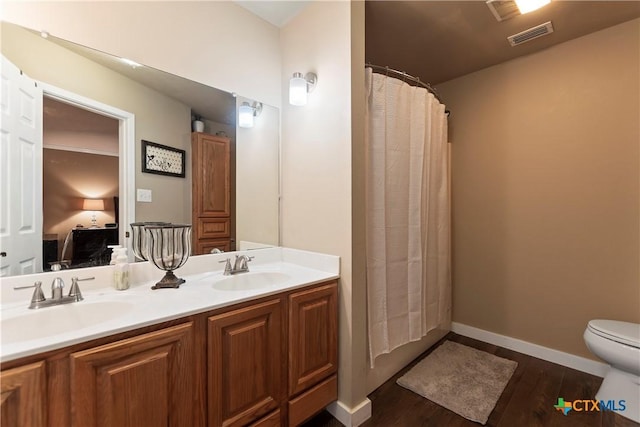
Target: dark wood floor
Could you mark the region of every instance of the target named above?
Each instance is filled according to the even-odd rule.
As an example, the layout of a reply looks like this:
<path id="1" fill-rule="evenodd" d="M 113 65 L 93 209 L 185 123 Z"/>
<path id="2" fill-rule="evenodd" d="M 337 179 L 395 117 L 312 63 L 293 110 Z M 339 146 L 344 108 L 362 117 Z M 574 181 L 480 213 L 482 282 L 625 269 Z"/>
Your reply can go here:
<path id="1" fill-rule="evenodd" d="M 454 427 L 470 426 L 476 427 L 481 424 L 472 422 L 418 395 L 399 386 L 394 381 L 445 340 L 450 340 L 518 362 L 518 366 L 490 416 L 486 425 L 500 427 L 570 427 L 636 427 L 640 425 L 612 412 L 578 412 L 572 411 L 566 416 L 554 409 L 558 397 L 562 397 L 567 401 L 582 399 L 593 399 L 601 383 L 601 378 L 500 347 L 451 333 L 377 389 L 369 397 L 372 402 L 372 417 L 361 427 L 411 427 L 415 426 Z M 325 411 L 308 422 L 302 427 L 339 427 L 342 425 Z"/>

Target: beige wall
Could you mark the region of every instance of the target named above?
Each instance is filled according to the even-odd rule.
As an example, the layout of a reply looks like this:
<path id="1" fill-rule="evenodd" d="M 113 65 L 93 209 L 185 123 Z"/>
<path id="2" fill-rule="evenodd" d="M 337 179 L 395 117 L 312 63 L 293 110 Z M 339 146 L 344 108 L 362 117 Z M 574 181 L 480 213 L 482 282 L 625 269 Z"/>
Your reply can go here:
<path id="1" fill-rule="evenodd" d="M 279 33 L 277 28 L 230 1 L 41 1 L 3 0 L 3 19 L 37 30 L 46 30 L 55 36 L 119 56 L 211 86 L 230 92 L 234 92 L 279 107 L 281 102 Z"/>
<path id="2" fill-rule="evenodd" d="M 69 131 L 62 130 L 58 131 L 48 130 L 45 123 L 43 130 L 43 140 L 44 148 L 48 148 L 75 151 L 82 151 L 91 150 L 91 152 L 118 157 L 119 149 L 118 122 L 114 118 L 115 124 L 114 133 L 104 133 Z"/>
<path id="3" fill-rule="evenodd" d="M 37 30 L 46 30 L 52 35 L 113 54 L 130 58 L 144 64 L 211 86 L 279 107 L 281 103 L 281 67 L 279 29 L 230 1 L 210 2 L 177 1 L 167 2 L 130 1 L 122 2 L 85 1 L 81 2 L 53 1 L 3 1 L 3 19 Z M 186 179 L 156 176 L 161 178 L 160 189 L 173 180 L 182 181 L 188 191 L 153 191 L 154 203 L 136 203 L 136 220 L 157 219 L 157 214 L 165 209 L 157 209 L 156 198 L 183 197 L 180 203 L 171 202 L 175 208 L 185 203 L 184 220 L 190 222 L 190 183 L 191 169 L 188 164 Z M 163 133 L 163 127 L 155 127 L 159 130 L 145 139 L 177 147 L 175 135 Z M 136 158 L 136 187 L 155 189 L 154 185 L 139 172 L 140 160 Z M 188 146 L 189 136 L 185 134 L 184 145 Z M 136 115 L 136 129 L 142 123 Z"/>
<path id="4" fill-rule="evenodd" d="M 141 169 L 141 158 L 140 141 L 145 140 L 190 151 L 190 108 L 174 100 L 80 56 L 23 29 L 13 25 L 2 25 L 2 51 L 5 56 L 32 78 L 135 114 L 135 184 L 137 188 L 144 188 L 153 190 L 153 203 L 136 203 L 136 221 L 157 221 L 190 222 L 191 205 L 190 201 L 191 181 L 190 167 L 187 167 L 187 175 L 186 179 L 143 173 Z"/>
<path id="5" fill-rule="evenodd" d="M 238 128 L 237 132 L 240 143 L 235 144 L 235 153 L 237 160 L 235 164 L 236 171 L 235 176 L 236 199 L 235 203 L 236 221 L 236 240 L 238 245 L 242 241 L 248 241 L 270 245 L 279 245 L 279 187 L 280 125 L 279 110 L 274 107 L 264 104 L 259 116 L 255 117 L 253 128 Z M 244 102 L 253 102 L 247 98 L 237 97 L 236 102 L 236 109 Z"/>
<path id="6" fill-rule="evenodd" d="M 61 255 L 65 238 L 72 228 L 79 224 L 89 228 L 91 224 L 92 213 L 81 210 L 84 198 L 100 198 L 104 200 L 105 210 L 96 212 L 96 219 L 99 227 L 104 227 L 105 223 L 115 223 L 114 197 L 118 195 L 118 157 L 53 149 L 43 149 L 43 210 L 44 214 L 43 227 L 43 233 L 48 235 L 56 234 L 58 241 L 58 254 Z M 72 247 L 68 246 L 64 259 L 71 259 Z M 84 138 L 88 135 L 76 135 Z"/>
<path id="7" fill-rule="evenodd" d="M 640 20 L 635 20 L 442 84 L 438 88 L 452 114 L 450 122 L 453 161 L 453 321 L 586 357 L 592 357 L 581 336 L 589 319 L 604 318 L 640 323 L 639 223 L 640 67 Z"/>
<path id="8" fill-rule="evenodd" d="M 339 308 L 339 400 L 348 407 L 355 407 L 366 397 L 362 378 L 364 361 L 355 356 L 365 355 L 362 347 L 362 331 L 358 329 L 359 319 L 353 317 L 355 304 L 365 305 L 363 301 L 355 302 L 352 278 L 351 153 L 351 45 L 351 6 L 349 2 L 313 2 L 281 30 L 282 64 L 282 242 L 284 246 L 340 255 L 341 259 L 340 297 Z M 288 82 L 294 72 L 306 73 L 312 71 L 318 75 L 318 83 L 306 106 L 296 107 L 288 104 Z"/>

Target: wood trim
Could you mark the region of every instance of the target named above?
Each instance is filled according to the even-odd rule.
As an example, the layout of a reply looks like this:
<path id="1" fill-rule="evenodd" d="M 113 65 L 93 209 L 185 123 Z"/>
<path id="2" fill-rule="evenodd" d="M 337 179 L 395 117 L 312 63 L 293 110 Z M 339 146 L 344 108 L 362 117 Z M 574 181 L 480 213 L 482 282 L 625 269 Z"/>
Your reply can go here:
<path id="1" fill-rule="evenodd" d="M 48 405 L 49 425 L 53 427 L 58 426 L 71 426 L 71 405 L 69 396 L 69 392 L 71 385 L 71 376 L 68 352 L 59 354 L 51 358 L 47 359 L 47 376 L 48 398 Z"/>

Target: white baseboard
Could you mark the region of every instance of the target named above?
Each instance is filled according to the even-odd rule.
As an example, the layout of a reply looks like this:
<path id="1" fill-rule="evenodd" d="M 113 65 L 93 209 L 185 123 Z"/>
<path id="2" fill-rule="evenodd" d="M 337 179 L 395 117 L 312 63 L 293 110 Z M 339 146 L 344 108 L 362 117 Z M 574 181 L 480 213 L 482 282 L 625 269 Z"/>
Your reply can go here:
<path id="1" fill-rule="evenodd" d="M 362 424 L 371 417 L 371 402 L 367 397 L 366 399 L 354 408 L 350 408 L 338 401 L 332 403 L 325 409 L 330 413 L 342 424 L 347 427 L 357 427 Z"/>
<path id="2" fill-rule="evenodd" d="M 452 322 L 451 330 L 455 333 L 509 349 L 564 366 L 597 376 L 604 377 L 609 368 L 606 364 L 531 343 L 462 324 L 456 322 Z"/>

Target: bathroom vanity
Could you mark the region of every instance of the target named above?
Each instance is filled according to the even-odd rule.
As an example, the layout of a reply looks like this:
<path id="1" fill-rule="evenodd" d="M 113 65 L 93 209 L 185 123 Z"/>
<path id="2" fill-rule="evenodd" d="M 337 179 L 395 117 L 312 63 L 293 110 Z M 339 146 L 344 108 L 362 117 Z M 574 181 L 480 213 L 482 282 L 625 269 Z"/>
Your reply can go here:
<path id="1" fill-rule="evenodd" d="M 2 390 L 2 425 L 59 426 L 116 426 L 128 425 L 167 426 L 297 426 L 337 398 L 337 259 L 324 258 L 324 266 L 334 263 L 334 267 L 319 270 L 313 254 L 279 248 L 252 251 L 258 262 L 250 266 L 252 271 L 235 276 L 223 276 L 220 270 L 189 275 L 180 289 L 151 291 L 146 280 L 123 293 L 99 288 L 84 290 L 87 310 L 77 311 L 80 330 L 75 333 L 59 334 L 58 339 L 43 337 L 6 345 L 4 337 L 0 379 Z M 121 318 L 83 327 L 85 312 L 98 313 L 103 307 L 117 314 L 125 302 L 134 304 Z M 191 271 L 202 270 L 195 264 L 212 265 L 232 254 L 192 257 Z M 14 320 L 29 322 L 30 313 L 15 315 L 13 306 L 3 310 L 3 329 Z M 137 278 L 159 273 L 141 265 L 133 265 Z M 36 310 L 39 317 L 46 310 L 58 310 L 60 316 L 65 315 L 62 306 Z"/>

